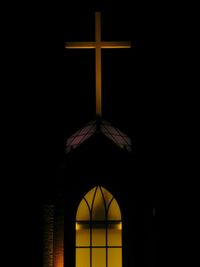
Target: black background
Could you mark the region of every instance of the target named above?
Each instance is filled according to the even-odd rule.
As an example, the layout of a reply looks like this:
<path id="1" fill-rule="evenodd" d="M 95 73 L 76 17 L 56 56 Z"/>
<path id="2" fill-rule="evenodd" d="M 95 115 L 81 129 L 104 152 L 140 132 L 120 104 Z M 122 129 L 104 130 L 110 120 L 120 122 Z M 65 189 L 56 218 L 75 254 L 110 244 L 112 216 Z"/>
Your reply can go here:
<path id="1" fill-rule="evenodd" d="M 12 201 L 7 196 L 5 202 L 9 202 L 6 214 L 11 215 L 10 228 L 12 246 L 21 251 L 16 253 L 21 265 L 25 262 L 25 266 L 39 266 L 42 255 L 42 246 L 41 207 L 47 191 L 53 187 L 55 174 L 63 162 L 65 153 L 65 141 L 68 136 L 95 117 L 94 51 L 65 51 L 64 46 L 64 41 L 83 41 L 94 40 L 94 13 L 96 9 L 102 11 L 102 39 L 109 40 L 130 41 L 136 44 L 136 48 L 103 52 L 103 117 L 133 137 L 136 145 L 136 153 L 143 157 L 149 164 L 157 162 L 158 169 L 163 175 L 163 179 L 160 185 L 155 184 L 163 196 L 167 195 L 171 177 L 166 178 L 171 165 L 169 140 L 171 133 L 168 124 L 171 103 L 169 101 L 173 95 L 168 85 L 170 76 L 166 60 L 171 50 L 166 51 L 165 36 L 170 37 L 162 11 L 164 7 L 155 8 L 153 4 L 133 3 L 109 3 L 105 1 L 100 4 L 74 3 L 39 3 L 35 2 L 19 5 L 9 12 L 11 31 L 7 32 L 8 37 L 5 41 L 10 50 L 5 55 L 9 72 L 5 89 L 5 93 L 8 103 L 4 109 L 9 139 L 7 149 L 9 161 L 5 171 L 8 177 L 4 187 L 9 191 Z"/>

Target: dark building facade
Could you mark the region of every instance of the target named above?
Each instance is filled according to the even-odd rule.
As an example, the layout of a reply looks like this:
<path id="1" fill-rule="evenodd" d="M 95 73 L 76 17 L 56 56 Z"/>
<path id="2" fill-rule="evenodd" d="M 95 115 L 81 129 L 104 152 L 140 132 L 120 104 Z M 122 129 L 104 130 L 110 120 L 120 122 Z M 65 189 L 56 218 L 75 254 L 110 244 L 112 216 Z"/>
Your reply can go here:
<path id="1" fill-rule="evenodd" d="M 77 209 L 81 200 L 90 190 L 96 186 L 101 186 L 106 189 L 114 196 L 118 203 L 121 210 L 123 227 L 122 228 L 122 258 L 123 266 L 156 266 L 156 258 L 159 252 L 156 246 L 159 240 L 159 229 L 158 225 L 159 211 L 159 205 L 158 194 L 155 193 L 154 185 L 156 177 L 153 178 L 152 168 L 142 158 L 140 163 L 134 152 L 127 152 L 118 147 L 99 133 L 98 133 L 78 148 L 66 155 L 66 162 L 59 171 L 57 179 L 57 185 L 55 197 L 49 201 L 45 207 L 52 215 L 52 229 L 50 229 L 52 243 L 48 251 L 52 253 L 51 265 L 44 265 L 57 267 L 66 266 L 75 266 L 75 258 L 76 230 L 75 226 Z M 46 259 L 49 263 L 49 255 L 45 254 Z"/>

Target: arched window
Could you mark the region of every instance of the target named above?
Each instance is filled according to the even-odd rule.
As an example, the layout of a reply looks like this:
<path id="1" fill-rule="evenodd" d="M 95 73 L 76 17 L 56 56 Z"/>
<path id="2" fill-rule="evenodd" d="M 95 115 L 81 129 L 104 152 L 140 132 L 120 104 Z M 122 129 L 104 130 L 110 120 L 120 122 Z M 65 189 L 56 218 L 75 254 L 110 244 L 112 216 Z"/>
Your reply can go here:
<path id="1" fill-rule="evenodd" d="M 97 186 L 91 190 L 84 196 L 79 205 L 76 216 L 76 267 L 122 267 L 122 222 L 120 209 L 118 204 L 114 197 L 104 188 L 100 186 Z"/>

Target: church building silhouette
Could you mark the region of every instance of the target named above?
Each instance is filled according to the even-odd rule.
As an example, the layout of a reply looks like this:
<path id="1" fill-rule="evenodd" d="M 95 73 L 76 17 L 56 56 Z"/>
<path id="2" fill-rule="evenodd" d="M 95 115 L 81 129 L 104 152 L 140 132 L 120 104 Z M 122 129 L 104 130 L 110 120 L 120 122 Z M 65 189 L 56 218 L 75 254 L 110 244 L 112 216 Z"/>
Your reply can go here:
<path id="1" fill-rule="evenodd" d="M 138 95 L 134 90 L 142 90 L 140 80 L 144 74 L 140 57 L 143 52 L 140 37 L 133 40 L 129 30 L 119 40 L 112 40 L 112 36 L 118 37 L 116 33 L 105 32 L 110 27 L 105 25 L 109 20 L 109 14 L 98 12 L 89 15 L 91 36 L 83 37 L 83 33 L 79 34 L 78 39 L 68 24 L 69 39 L 65 40 L 65 52 L 64 62 L 66 70 L 70 70 L 68 86 L 81 87 L 72 89 L 77 92 L 90 90 L 91 98 L 87 101 L 96 99 L 96 114 L 84 114 L 85 110 L 81 108 L 79 113 L 83 118 L 80 125 L 75 119 L 70 127 L 65 142 L 65 156 L 56 175 L 52 191 L 44 201 L 43 248 L 43 267 L 121 267 L 144 266 L 157 266 L 159 233 L 158 228 L 159 201 L 155 192 L 154 184 L 157 178 L 153 170 L 153 159 L 149 158 L 150 141 L 145 138 L 148 127 L 145 120 L 140 121 L 143 116 L 143 112 L 149 112 L 140 109 L 137 99 Z M 127 117 L 122 117 L 128 110 L 131 102 L 136 104 L 134 108 L 139 108 L 139 112 L 135 114 L 130 113 Z M 90 78 L 92 86 L 89 88 L 84 76 L 86 72 Z M 75 99 L 66 99 L 66 102 L 81 101 L 82 93 Z M 125 63 L 129 64 L 135 60 L 134 66 L 129 68 Z M 131 93 L 127 93 L 127 89 L 133 93 L 133 102 L 130 98 Z M 74 30 L 81 26 L 81 20 L 73 29 Z M 110 104 L 115 96 L 113 109 Z M 120 108 L 115 115 L 116 105 Z M 104 39 L 110 34 L 109 41 Z M 130 88 L 126 88 L 131 80 Z M 112 96 L 115 89 L 117 94 Z M 135 89 L 131 88 L 134 82 Z M 88 60 L 87 66 L 83 64 Z M 73 121 L 73 109 L 71 115 Z M 78 18 L 76 14 L 74 20 Z M 93 106 L 95 101 L 91 101 Z M 127 37 L 124 41 L 120 40 Z"/>

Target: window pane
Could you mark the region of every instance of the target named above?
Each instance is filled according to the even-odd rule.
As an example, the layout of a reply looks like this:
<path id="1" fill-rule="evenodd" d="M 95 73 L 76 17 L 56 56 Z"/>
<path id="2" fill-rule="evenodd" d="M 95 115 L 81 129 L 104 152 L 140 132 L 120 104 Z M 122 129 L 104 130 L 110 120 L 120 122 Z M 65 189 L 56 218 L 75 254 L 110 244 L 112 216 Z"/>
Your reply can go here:
<path id="1" fill-rule="evenodd" d="M 90 227 L 89 223 L 76 223 L 76 246 L 90 246 Z"/>
<path id="2" fill-rule="evenodd" d="M 105 223 L 93 223 L 92 228 L 92 246 L 106 246 L 106 227 Z"/>
<path id="3" fill-rule="evenodd" d="M 121 214 L 119 206 L 117 202 L 109 192 L 102 187 L 98 186 L 90 190 L 81 201 L 77 211 L 76 224 L 76 267 L 122 267 L 122 229 Z M 108 212 L 106 217 L 106 210 L 109 206 Z M 121 247 L 116 249 L 115 246 Z M 109 248 L 105 246 L 113 246 Z"/>
<path id="4" fill-rule="evenodd" d="M 90 207 L 91 208 L 94 195 L 96 188 L 95 186 L 94 188 L 89 191 L 85 196 L 86 199 Z"/>
<path id="5" fill-rule="evenodd" d="M 108 215 L 108 220 L 121 220 L 121 214 L 119 206 L 116 200 L 114 199 L 111 204 L 109 208 Z"/>
<path id="6" fill-rule="evenodd" d="M 108 248 L 108 266 L 111 267 L 122 267 L 122 249 L 120 248 Z"/>
<path id="7" fill-rule="evenodd" d="M 109 204 L 113 197 L 110 192 L 105 189 L 106 188 L 101 187 L 103 194 L 106 204 L 106 209 L 109 205 Z"/>
<path id="8" fill-rule="evenodd" d="M 76 251 L 76 267 L 89 267 L 90 265 L 90 250 L 89 248 L 85 249 L 87 248 L 77 248 Z"/>
<path id="9" fill-rule="evenodd" d="M 92 251 L 92 267 L 106 267 L 106 248 L 93 248 Z M 86 266 L 89 267 L 89 266 L 90 265 Z"/>
<path id="10" fill-rule="evenodd" d="M 78 209 L 76 217 L 76 220 L 84 220 L 88 221 L 90 220 L 90 216 L 89 209 L 87 205 L 85 200 L 83 199 L 80 203 Z"/>
<path id="11" fill-rule="evenodd" d="M 122 244 L 122 224 L 121 222 L 118 222 L 114 223 L 108 223 L 108 231 L 107 229 L 108 237 L 108 246 L 121 246 Z"/>
<path id="12" fill-rule="evenodd" d="M 95 197 L 93 206 L 92 215 L 92 220 L 106 220 L 106 214 L 105 205 L 100 187 L 98 187 Z"/>

